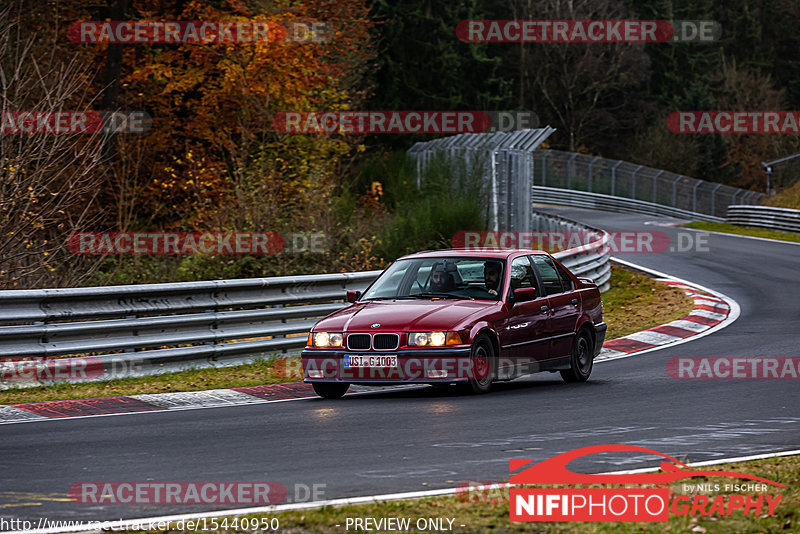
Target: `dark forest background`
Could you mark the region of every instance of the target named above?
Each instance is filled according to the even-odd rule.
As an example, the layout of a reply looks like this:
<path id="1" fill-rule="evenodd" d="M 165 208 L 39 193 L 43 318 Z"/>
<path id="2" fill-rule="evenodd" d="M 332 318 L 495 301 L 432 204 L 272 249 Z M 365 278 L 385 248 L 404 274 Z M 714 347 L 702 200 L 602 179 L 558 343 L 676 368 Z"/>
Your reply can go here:
<path id="1" fill-rule="evenodd" d="M 271 121 L 278 111 L 342 109 L 403 110 L 525 110 L 558 130 L 547 142 L 553 148 L 621 159 L 698 178 L 764 191 L 764 175 L 760 162 L 800 151 L 800 140 L 792 135 L 675 135 L 666 128 L 666 117 L 674 110 L 800 110 L 800 81 L 796 75 L 800 53 L 800 4 L 795 0 L 510 0 L 498 1 L 282 0 L 6 0 L 0 12 L 0 99 L 3 110 L 146 110 L 153 118 L 153 129 L 143 134 L 89 137 L 0 135 L 0 288 L 170 281 L 378 269 L 405 251 L 446 245 L 456 231 L 486 227 L 479 199 L 467 185 L 455 192 L 447 166 L 432 169 L 421 192 L 404 152 L 413 142 L 433 136 L 288 135 L 275 132 Z M 326 232 L 331 244 L 328 254 L 282 254 L 266 257 L 82 257 L 69 254 L 63 243 L 74 231 L 233 231 Z M 467 44 L 456 39 L 455 26 L 464 19 L 621 19 L 716 20 L 724 32 L 714 43 L 598 44 Z M 331 42 L 242 45 L 94 45 L 71 42 L 66 27 L 76 20 L 219 20 L 324 21 L 336 30 Z"/>

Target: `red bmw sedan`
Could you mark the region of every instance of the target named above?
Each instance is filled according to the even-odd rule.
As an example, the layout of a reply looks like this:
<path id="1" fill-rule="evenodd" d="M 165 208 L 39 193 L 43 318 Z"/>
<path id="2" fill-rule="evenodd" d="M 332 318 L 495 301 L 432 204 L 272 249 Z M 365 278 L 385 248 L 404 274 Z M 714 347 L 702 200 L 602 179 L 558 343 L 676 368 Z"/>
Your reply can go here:
<path id="1" fill-rule="evenodd" d="M 328 399 L 344 396 L 350 384 L 377 385 L 412 383 L 443 385 L 457 383 L 469 391 L 479 393 L 488 392 L 493 382 L 510 380 L 526 374 L 543 371 L 558 372 L 567 382 L 583 382 L 589 378 L 595 356 L 600 352 L 606 332 L 599 289 L 590 279 L 576 277 L 547 252 L 527 250 L 457 250 L 423 252 L 402 257 L 388 267 L 364 292 L 348 291 L 347 298 L 353 304 L 320 320 L 311 331 L 302 358 L 304 381 L 312 384 L 317 394 Z"/>

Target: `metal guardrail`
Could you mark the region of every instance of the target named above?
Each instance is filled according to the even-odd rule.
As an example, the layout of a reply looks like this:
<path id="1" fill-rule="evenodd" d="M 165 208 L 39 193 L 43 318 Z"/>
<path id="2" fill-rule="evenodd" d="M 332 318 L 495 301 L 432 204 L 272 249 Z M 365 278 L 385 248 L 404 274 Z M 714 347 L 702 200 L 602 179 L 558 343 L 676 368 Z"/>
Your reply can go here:
<path id="1" fill-rule="evenodd" d="M 726 222 L 745 226 L 760 227 L 790 232 L 800 232 L 800 210 L 762 206 L 728 205 Z"/>
<path id="2" fill-rule="evenodd" d="M 715 222 L 723 222 L 725 219 L 683 210 L 664 205 L 621 197 L 572 190 L 538 186 L 533 186 L 533 198 L 535 203 L 555 204 L 619 212 L 637 213 L 651 215 L 672 217 Z"/>
<path id="3" fill-rule="evenodd" d="M 538 173 L 533 185 L 600 194 L 669 207 L 687 213 L 691 213 L 693 218 L 709 220 L 723 220 L 728 205 L 755 205 L 761 203 L 764 194 L 688 177 L 670 172 L 628 162 L 575 153 L 552 150 L 538 150 L 533 153 L 534 161 L 534 172 Z"/>
<path id="4" fill-rule="evenodd" d="M 207 363 L 240 357 L 284 352 L 306 346 L 306 335 L 317 319 L 346 306 L 342 299 L 347 289 L 364 290 L 381 271 L 351 273 L 162 284 L 35 290 L 12 290 L 0 292 L 0 356 L 2 360 L 79 356 L 102 362 L 104 379 L 120 371 L 136 369 L 138 374 L 151 374 L 148 370 L 157 372 L 163 364 L 185 361 Z"/>

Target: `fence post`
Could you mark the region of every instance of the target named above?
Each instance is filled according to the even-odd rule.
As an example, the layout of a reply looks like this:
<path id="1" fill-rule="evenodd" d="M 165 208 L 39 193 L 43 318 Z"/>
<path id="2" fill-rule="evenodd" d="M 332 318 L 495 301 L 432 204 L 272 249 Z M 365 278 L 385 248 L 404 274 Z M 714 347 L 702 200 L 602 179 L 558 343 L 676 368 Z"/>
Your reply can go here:
<path id="1" fill-rule="evenodd" d="M 693 207 L 692 211 L 696 213 L 697 213 L 697 192 L 696 194 L 697 188 L 702 182 L 698 179 L 697 182 L 694 187 L 693 190 Z"/>
<path id="2" fill-rule="evenodd" d="M 684 175 L 679 175 L 673 182 L 672 186 L 673 194 L 673 207 L 677 207 L 677 184 L 683 176 Z"/>
<path id="3" fill-rule="evenodd" d="M 616 164 L 612 167 L 612 175 L 611 190 L 610 194 L 611 196 L 615 196 L 615 190 L 616 172 L 616 168 L 622 163 L 624 163 L 620 160 L 618 160 Z"/>
<path id="4" fill-rule="evenodd" d="M 572 164 L 573 159 L 578 155 L 577 153 L 573 153 L 571 157 L 569 159 L 567 163 L 567 189 L 571 189 Z"/>
<path id="5" fill-rule="evenodd" d="M 491 150 L 491 157 L 490 161 L 491 171 L 491 186 L 492 190 L 491 197 L 491 203 L 492 207 L 491 212 L 491 220 L 492 230 L 496 232 L 500 229 L 498 227 L 497 200 L 498 202 L 497 195 L 496 158 L 496 150 Z"/>
<path id="6" fill-rule="evenodd" d="M 711 211 L 710 215 L 715 216 L 715 195 L 716 191 L 724 184 L 717 184 L 717 186 L 712 190 L 711 197 Z"/>
<path id="7" fill-rule="evenodd" d="M 737 188 L 732 196 L 731 201 L 731 205 L 735 205 L 735 200 L 738 195 L 742 190 Z"/>
<path id="8" fill-rule="evenodd" d="M 636 174 L 643 166 L 644 165 L 640 165 L 633 171 L 632 176 L 632 193 L 631 198 L 635 200 L 636 198 Z"/>
<path id="9" fill-rule="evenodd" d="M 597 159 L 599 159 L 599 156 L 595 156 L 592 160 L 589 165 L 588 174 L 588 191 L 592 193 L 592 188 L 593 172 L 592 168 Z"/>
<path id="10" fill-rule="evenodd" d="M 546 186 L 546 161 L 551 152 L 551 150 L 547 150 L 543 157 L 542 162 L 542 186 Z"/>
<path id="11" fill-rule="evenodd" d="M 653 191 L 652 200 L 654 204 L 657 203 L 657 180 L 660 175 L 666 171 L 662 170 L 661 170 L 654 176 L 653 181 Z"/>

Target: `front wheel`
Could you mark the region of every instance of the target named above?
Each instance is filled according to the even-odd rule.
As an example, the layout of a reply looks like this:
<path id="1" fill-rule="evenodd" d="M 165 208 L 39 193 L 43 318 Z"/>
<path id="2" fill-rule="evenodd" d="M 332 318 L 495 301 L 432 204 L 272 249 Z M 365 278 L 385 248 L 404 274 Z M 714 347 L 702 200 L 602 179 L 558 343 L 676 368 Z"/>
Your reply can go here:
<path id="1" fill-rule="evenodd" d="M 570 369 L 560 371 L 562 378 L 567 382 L 585 382 L 590 376 L 593 366 L 593 357 L 591 349 L 591 340 L 588 334 L 584 331 L 577 334 L 574 340 L 570 360 Z"/>
<path id="2" fill-rule="evenodd" d="M 496 370 L 496 361 L 493 345 L 487 335 L 481 335 L 476 338 L 473 344 L 470 358 L 471 360 L 469 381 L 467 385 L 468 391 L 479 394 L 486 393 L 490 390 Z"/>
<path id="3" fill-rule="evenodd" d="M 328 399 L 337 399 L 342 397 L 346 393 L 349 388 L 349 383 L 316 383 L 315 381 L 312 385 L 315 392 L 321 397 Z"/>

